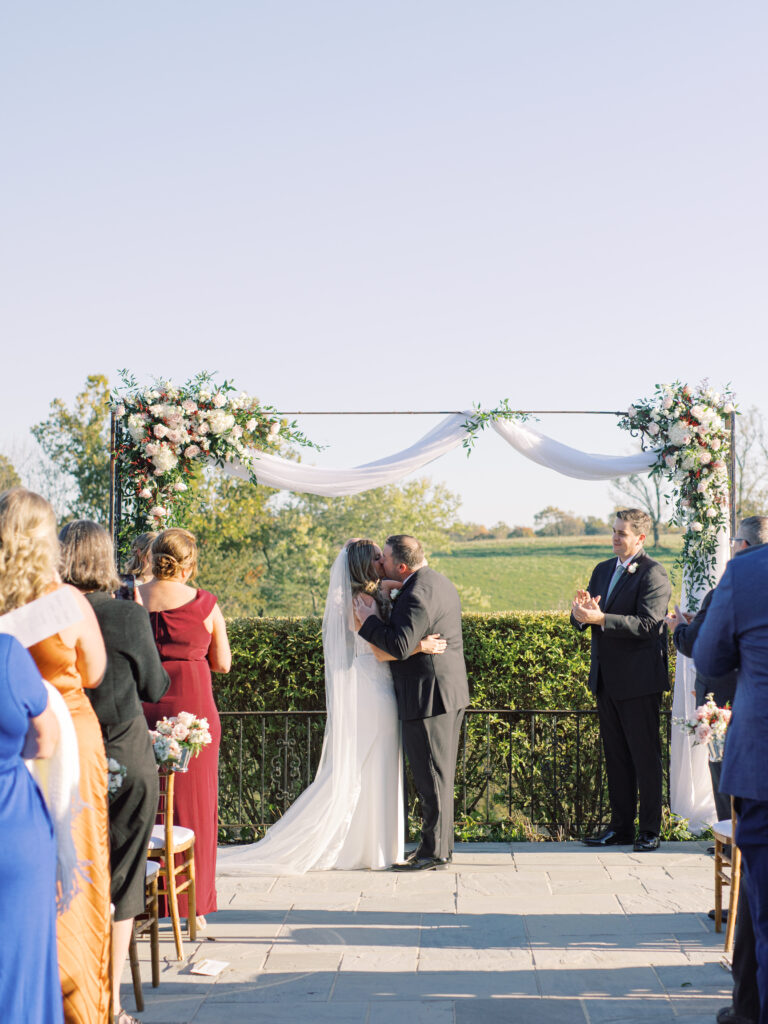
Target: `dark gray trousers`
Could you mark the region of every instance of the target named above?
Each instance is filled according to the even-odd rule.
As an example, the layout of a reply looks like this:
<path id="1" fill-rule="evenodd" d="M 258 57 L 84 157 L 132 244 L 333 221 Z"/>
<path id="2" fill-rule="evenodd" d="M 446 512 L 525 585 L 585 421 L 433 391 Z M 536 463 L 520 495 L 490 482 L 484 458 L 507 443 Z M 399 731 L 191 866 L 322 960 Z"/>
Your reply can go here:
<path id="1" fill-rule="evenodd" d="M 420 856 L 446 858 L 452 853 L 454 842 L 454 790 L 455 772 L 464 708 L 428 718 L 402 721 L 402 731 L 404 748 L 421 805 L 422 821 Z"/>

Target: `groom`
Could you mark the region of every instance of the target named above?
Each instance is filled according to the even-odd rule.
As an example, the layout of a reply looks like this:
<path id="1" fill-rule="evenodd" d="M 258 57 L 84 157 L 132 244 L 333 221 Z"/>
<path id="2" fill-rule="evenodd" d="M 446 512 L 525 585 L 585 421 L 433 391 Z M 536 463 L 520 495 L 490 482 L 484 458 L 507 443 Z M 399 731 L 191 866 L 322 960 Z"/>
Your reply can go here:
<path id="1" fill-rule="evenodd" d="M 463 650 L 460 601 L 455 586 L 445 577 L 427 566 L 421 544 L 410 535 L 390 535 L 383 549 L 384 577 L 402 583 L 393 605 L 389 623 L 385 623 L 358 597 L 354 606 L 361 623 L 359 634 L 367 641 L 394 657 L 391 667 L 405 750 L 420 799 L 423 820 L 420 846 L 405 864 L 395 866 L 399 870 L 429 870 L 448 864 L 452 859 L 454 831 L 453 813 L 455 768 L 464 711 L 470 700 Z M 430 634 L 441 634 L 448 646 L 438 658 L 423 653 L 408 657 L 420 640 Z"/>

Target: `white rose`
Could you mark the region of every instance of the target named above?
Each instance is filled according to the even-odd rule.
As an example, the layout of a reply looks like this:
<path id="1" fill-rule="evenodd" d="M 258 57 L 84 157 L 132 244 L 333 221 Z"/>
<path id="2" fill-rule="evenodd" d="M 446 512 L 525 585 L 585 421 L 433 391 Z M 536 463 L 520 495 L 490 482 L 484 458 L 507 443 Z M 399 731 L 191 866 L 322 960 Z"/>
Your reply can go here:
<path id="1" fill-rule="evenodd" d="M 668 433 L 670 443 L 677 447 L 682 447 L 689 443 L 691 439 L 690 433 L 686 426 L 680 422 L 678 421 L 671 424 Z"/>
<path id="2" fill-rule="evenodd" d="M 700 461 L 703 465 L 707 465 L 712 462 L 712 457 L 710 453 L 706 451 L 703 451 L 700 456 Z"/>
<path id="3" fill-rule="evenodd" d="M 209 425 L 205 422 L 201 422 L 198 427 L 198 433 L 203 436 L 209 432 Z"/>
<path id="4" fill-rule="evenodd" d="M 150 515 L 156 518 L 163 518 L 168 514 L 168 510 L 165 507 L 157 505 L 159 506 L 153 506 L 150 510 Z"/>
<path id="5" fill-rule="evenodd" d="M 178 459 L 176 455 L 167 448 L 162 448 L 157 454 L 153 456 L 151 460 L 156 468 L 156 471 L 167 472 L 175 468 L 178 463 Z"/>
<path id="6" fill-rule="evenodd" d="M 160 445 L 152 442 L 146 444 L 144 450 L 146 455 L 150 457 L 155 455 L 162 450 Z"/>
<path id="7" fill-rule="evenodd" d="M 696 522 L 692 522 L 689 526 L 689 531 L 691 532 L 698 533 L 702 532 L 703 528 L 701 523 Z"/>
<path id="8" fill-rule="evenodd" d="M 166 431 L 166 437 L 169 442 L 173 444 L 177 444 L 181 441 L 183 436 L 181 431 L 175 429 L 171 429 Z"/>
<path id="9" fill-rule="evenodd" d="M 254 430 L 257 424 L 256 419 L 252 418 L 247 421 L 245 426 L 246 430 L 250 432 Z"/>
<path id="10" fill-rule="evenodd" d="M 658 435 L 660 428 L 656 422 L 649 422 L 647 429 L 648 433 L 652 436 Z"/>
<path id="11" fill-rule="evenodd" d="M 194 444 L 187 447 L 184 453 L 187 458 L 194 458 L 200 454 L 201 448 L 197 445 Z"/>
<path id="12" fill-rule="evenodd" d="M 633 418 L 636 414 L 637 412 L 636 408 L 632 405 L 630 405 L 627 411 L 627 415 L 629 418 Z"/>
<path id="13" fill-rule="evenodd" d="M 727 402 L 722 409 L 723 414 L 727 415 L 731 414 L 735 411 L 735 407 L 732 402 Z"/>
<path id="14" fill-rule="evenodd" d="M 676 461 L 675 457 L 671 455 L 667 455 L 665 458 L 665 462 L 668 469 L 674 470 L 676 465 Z"/>
<path id="15" fill-rule="evenodd" d="M 139 491 L 138 496 L 143 499 L 151 499 L 153 496 L 152 492 L 149 488 L 145 487 Z"/>
<path id="16" fill-rule="evenodd" d="M 125 414 L 126 410 L 124 404 L 120 403 L 114 407 L 114 412 L 117 418 L 122 418 Z"/>
<path id="17" fill-rule="evenodd" d="M 718 451 L 721 446 L 721 442 L 719 438 L 713 438 L 710 442 L 710 446 L 713 451 Z"/>
<path id="18" fill-rule="evenodd" d="M 211 411 L 208 415 L 208 422 L 211 432 L 217 435 L 221 435 L 231 430 L 235 423 L 235 419 L 233 415 L 222 410 L 218 409 Z"/>
<path id="19" fill-rule="evenodd" d="M 181 403 L 181 407 L 186 413 L 191 414 L 197 411 L 197 405 L 194 401 L 190 399 L 186 399 Z"/>
<path id="20" fill-rule="evenodd" d="M 119 772 L 123 766 L 113 758 L 109 758 L 107 763 L 109 772 L 114 773 Z"/>
<path id="21" fill-rule="evenodd" d="M 691 415 L 699 421 L 703 421 L 707 414 L 705 407 L 700 405 L 693 405 L 690 410 Z"/>
<path id="22" fill-rule="evenodd" d="M 666 395 L 663 400 L 662 405 L 665 410 L 669 410 L 673 404 L 673 400 L 670 395 Z"/>
<path id="23" fill-rule="evenodd" d="M 697 493 L 705 493 L 707 489 L 707 483 L 702 479 L 697 486 Z"/>
<path id="24" fill-rule="evenodd" d="M 217 408 L 222 408 L 226 403 L 226 398 L 221 392 L 217 392 L 213 397 L 213 405 Z"/>
<path id="25" fill-rule="evenodd" d="M 713 518 L 717 515 L 717 510 L 711 507 L 707 509 L 707 513 L 706 513 L 708 517 Z"/>
<path id="26" fill-rule="evenodd" d="M 206 390 L 201 390 L 199 393 L 199 400 L 205 402 L 210 401 L 211 397 L 211 393 Z"/>
<path id="27" fill-rule="evenodd" d="M 188 489 L 186 484 L 178 480 L 173 486 L 173 490 L 180 492 L 186 491 Z"/>
<path id="28" fill-rule="evenodd" d="M 278 434 L 280 430 L 280 423 L 277 421 L 273 421 L 270 426 L 269 431 L 270 435 L 274 436 Z"/>
<path id="29" fill-rule="evenodd" d="M 153 429 L 153 433 L 156 438 L 161 439 L 165 437 L 168 432 L 166 427 L 162 424 L 156 424 Z"/>

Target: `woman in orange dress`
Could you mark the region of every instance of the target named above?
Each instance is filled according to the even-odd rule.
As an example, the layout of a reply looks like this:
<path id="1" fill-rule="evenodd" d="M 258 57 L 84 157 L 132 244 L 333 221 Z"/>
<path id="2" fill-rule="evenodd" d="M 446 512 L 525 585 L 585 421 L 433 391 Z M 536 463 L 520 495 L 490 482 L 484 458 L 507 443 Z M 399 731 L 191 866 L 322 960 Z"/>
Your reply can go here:
<path id="1" fill-rule="evenodd" d="M 82 807 L 74 822 L 75 847 L 82 872 L 77 893 L 57 921 L 57 946 L 66 1024 L 112 1024 L 109 964 L 110 960 L 110 887 L 106 760 L 100 726 L 83 688 L 98 686 L 106 668 L 106 654 L 97 621 L 88 601 L 74 588 L 67 587 L 83 613 L 80 621 L 31 646 L 29 650 L 42 676 L 61 693 L 73 720 L 78 741 L 80 768 L 80 796 Z M 22 488 L 13 488 L 0 495 L 0 612 L 10 611 L 63 586 L 58 577 L 58 544 L 54 511 L 42 497 Z"/>

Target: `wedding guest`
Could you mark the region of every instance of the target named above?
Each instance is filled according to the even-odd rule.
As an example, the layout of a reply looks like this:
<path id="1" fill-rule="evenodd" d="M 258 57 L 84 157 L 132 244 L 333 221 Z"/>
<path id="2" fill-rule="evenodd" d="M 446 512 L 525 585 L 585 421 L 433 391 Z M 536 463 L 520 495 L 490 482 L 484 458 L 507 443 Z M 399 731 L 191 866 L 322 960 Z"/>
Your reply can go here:
<path id="1" fill-rule="evenodd" d="M 3 1019 L 31 1024 L 62 1024 L 63 1010 L 56 951 L 56 844 L 47 805 L 22 759 L 51 757 L 58 739 L 58 722 L 50 706 L 48 693 L 33 660 L 19 642 L 9 635 L 0 634 L 0 847 L 0 1006 Z"/>
<path id="2" fill-rule="evenodd" d="M 601 833 L 583 840 L 589 846 L 633 845 L 636 852 L 652 851 L 658 848 L 662 805 L 662 764 L 659 726 L 662 693 L 669 688 L 665 617 L 671 589 L 665 568 L 646 554 L 643 545 L 651 526 L 651 518 L 641 509 L 618 510 L 613 527 L 613 558 L 599 563 L 594 569 L 587 590 L 579 590 L 572 604 L 571 623 L 579 630 L 591 629 L 591 660 L 588 686 L 596 697 L 601 738 L 604 749 L 611 811 L 610 825 Z M 636 838 L 634 825 L 639 795 L 639 826 Z"/>
<path id="3" fill-rule="evenodd" d="M 120 981 L 128 950 L 135 916 L 145 910 L 145 873 L 148 845 L 158 806 L 157 769 L 141 701 L 157 702 L 167 691 L 171 680 L 161 664 L 146 611 L 133 601 L 113 600 L 113 593 L 118 587 L 112 542 L 107 532 L 95 522 L 80 520 L 67 524 L 60 533 L 62 578 L 85 595 L 94 610 L 107 650 L 107 669 L 100 687 L 87 693 L 98 718 L 107 756 L 126 769 L 125 777 L 109 803 L 111 866 L 111 898 L 114 908 L 112 934 L 112 977 L 113 1009 L 116 1024 L 130 1024 L 137 1021 L 120 1006 Z"/>
<path id="4" fill-rule="evenodd" d="M 706 594 L 696 615 L 691 620 L 677 607 L 666 618 L 667 625 L 673 629 L 673 641 L 677 650 L 689 658 L 693 656 L 693 648 L 710 606 L 715 590 L 713 589 Z M 734 702 L 738 673 L 736 669 L 719 678 L 711 678 L 702 674 L 697 667 L 695 681 L 695 698 L 697 708 L 705 702 L 707 694 L 712 693 L 716 704 L 721 707 Z M 741 521 L 731 545 L 734 556 L 768 541 L 768 516 L 751 516 Z M 720 792 L 721 761 L 708 761 L 718 821 L 731 819 L 730 797 Z"/>
<path id="5" fill-rule="evenodd" d="M 212 741 L 190 764 L 189 772 L 176 775 L 174 817 L 175 824 L 190 828 L 195 832 L 196 905 L 199 927 L 205 927 L 205 915 L 217 909 L 215 881 L 218 822 L 218 760 L 221 732 L 219 718 L 213 694 L 211 672 L 227 673 L 231 666 L 231 655 L 224 618 L 213 593 L 189 585 L 197 570 L 197 547 L 194 535 L 187 530 L 172 528 L 161 532 L 152 544 L 152 580 L 141 587 L 141 597 L 149 613 L 154 638 L 164 666 L 171 678 L 171 685 L 165 696 L 157 702 L 144 704 L 144 714 L 152 730 L 159 719 L 186 711 L 208 719 Z M 179 898 L 180 914 L 186 917 L 188 912 L 186 894 Z"/>
<path id="6" fill-rule="evenodd" d="M 765 583 L 768 566 L 768 545 L 745 551 L 730 561 L 713 597 L 707 616 L 694 647 L 694 659 L 699 670 L 710 676 L 722 675 L 738 667 L 739 677 L 725 748 L 720 784 L 721 790 L 735 798 L 738 819 L 735 839 L 741 851 L 744 868 L 742 882 L 746 892 L 755 938 L 758 986 L 760 998 L 760 1024 L 768 1024 L 768 777 L 765 770 L 765 736 L 768 729 L 768 594 Z"/>
<path id="7" fill-rule="evenodd" d="M 99 723 L 83 690 L 99 686 L 106 667 L 106 655 L 97 620 L 89 603 L 75 588 L 69 588 L 83 615 L 80 621 L 31 646 L 29 651 L 43 677 L 61 693 L 72 718 L 77 736 L 80 771 L 79 795 L 82 808 L 74 823 L 75 850 L 83 871 L 79 890 L 65 911 L 57 918 L 57 942 L 60 980 L 64 1001 L 64 1019 L 72 1024 L 104 1024 L 111 1020 L 109 960 L 110 956 L 110 891 L 107 801 L 107 766 Z M 57 571 L 59 552 L 54 513 L 50 505 L 39 495 L 18 487 L 0 494 L 0 612 L 10 611 L 63 586 Z"/>

